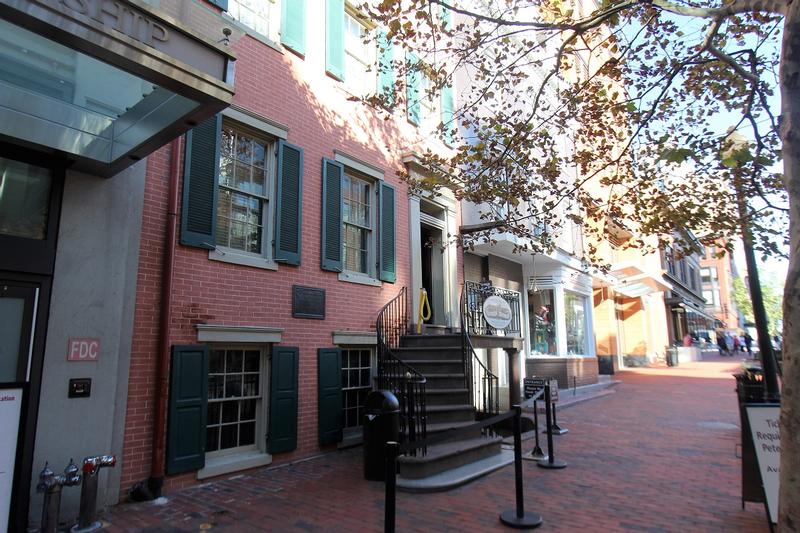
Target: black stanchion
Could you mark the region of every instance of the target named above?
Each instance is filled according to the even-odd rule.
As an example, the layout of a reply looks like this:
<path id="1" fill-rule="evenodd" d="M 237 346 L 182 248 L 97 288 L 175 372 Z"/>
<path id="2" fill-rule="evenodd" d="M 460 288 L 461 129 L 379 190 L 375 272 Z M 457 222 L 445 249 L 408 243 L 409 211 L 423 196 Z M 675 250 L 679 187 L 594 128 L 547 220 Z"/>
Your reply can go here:
<path id="1" fill-rule="evenodd" d="M 516 505 L 515 509 L 502 512 L 500 516 L 500 522 L 507 526 L 518 529 L 532 529 L 542 525 L 542 518 L 537 514 L 525 512 L 524 507 L 522 469 L 521 430 L 521 406 L 517 405 L 513 409 L 515 410 L 514 423 L 514 457 L 515 473 Z"/>
<path id="2" fill-rule="evenodd" d="M 569 430 L 565 428 L 562 428 L 558 425 L 556 415 L 556 403 L 552 403 L 552 433 L 555 435 L 561 435 L 569 432 Z"/>
<path id="3" fill-rule="evenodd" d="M 565 468 L 568 464 L 562 460 L 556 460 L 554 450 L 552 437 L 553 433 L 551 410 L 551 400 L 550 387 L 549 383 L 545 388 L 546 420 L 546 426 L 548 450 L 548 460 L 540 460 L 537 464 L 539 467 L 551 469 L 558 469 Z"/>
<path id="4" fill-rule="evenodd" d="M 395 533 L 395 516 L 396 488 L 397 458 L 399 454 L 399 443 L 391 441 L 386 443 L 385 500 L 385 524 L 384 529 L 385 533 Z"/>
<path id="5" fill-rule="evenodd" d="M 523 455 L 523 459 L 539 461 L 540 460 L 546 460 L 549 456 L 544 453 L 540 446 L 539 438 L 538 415 L 537 399 L 533 399 L 534 425 L 535 446 L 530 452 Z"/>

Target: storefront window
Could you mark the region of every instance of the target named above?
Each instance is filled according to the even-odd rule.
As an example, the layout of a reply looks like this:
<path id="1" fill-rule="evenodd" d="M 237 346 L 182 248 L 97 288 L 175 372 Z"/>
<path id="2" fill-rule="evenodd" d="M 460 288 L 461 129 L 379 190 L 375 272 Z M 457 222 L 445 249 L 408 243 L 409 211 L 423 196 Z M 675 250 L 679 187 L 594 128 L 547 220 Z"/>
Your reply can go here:
<path id="1" fill-rule="evenodd" d="M 586 308 L 586 297 L 565 290 L 564 296 L 565 304 L 565 321 L 567 337 L 567 354 L 574 355 L 580 354 L 584 355 L 588 353 L 586 344 L 587 336 L 587 327 L 585 310 Z"/>
<path id="2" fill-rule="evenodd" d="M 556 315 L 556 311 L 554 303 L 553 289 L 546 289 L 529 292 L 529 311 L 530 329 L 532 338 L 531 342 L 532 344 L 531 349 L 532 353 L 553 355 L 557 355 L 555 323 Z"/>
<path id="3" fill-rule="evenodd" d="M 19 237 L 42 240 L 46 238 L 51 183 L 52 179 L 50 170 L 25 163 L 0 157 L 0 234 Z"/>

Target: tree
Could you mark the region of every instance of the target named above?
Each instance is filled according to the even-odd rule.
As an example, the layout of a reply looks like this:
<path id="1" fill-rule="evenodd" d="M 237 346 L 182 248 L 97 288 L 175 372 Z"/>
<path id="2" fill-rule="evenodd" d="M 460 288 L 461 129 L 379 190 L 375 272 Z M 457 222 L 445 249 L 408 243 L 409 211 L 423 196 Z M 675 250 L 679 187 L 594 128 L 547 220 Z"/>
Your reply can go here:
<path id="1" fill-rule="evenodd" d="M 566 218 L 581 222 L 597 244 L 610 223 L 622 222 L 634 233 L 629 245 L 647 248 L 653 235 L 662 246 L 676 244 L 691 229 L 703 244 L 732 240 L 746 224 L 759 252 L 778 255 L 787 243 L 791 260 L 784 295 L 784 376 L 781 414 L 782 436 L 780 527 L 785 531 L 800 531 L 800 370 L 798 364 L 800 309 L 790 303 L 800 301 L 800 129 L 800 3 L 787 0 L 601 0 L 600 5 L 562 0 L 377 0 L 365 9 L 388 29 L 385 39 L 412 51 L 392 64 L 398 79 L 412 82 L 371 99 L 372 104 L 392 108 L 404 99 L 416 106 L 415 79 L 428 78 L 428 97 L 455 88 L 458 104 L 437 132 L 454 146 L 451 156 L 423 153 L 423 161 L 434 173 L 424 181 L 408 180 L 412 186 L 434 190 L 448 186 L 463 200 L 506 208 L 485 210 L 486 230 L 472 234 L 469 239 L 491 239 L 493 228 L 516 233 L 534 252 L 551 249 L 554 235 Z M 734 147 L 727 141 L 730 128 L 743 133 L 750 141 Z M 602 259 L 590 244 L 588 260 L 602 268 Z M 774 109 L 775 89 L 780 89 L 781 110 Z M 692 242 L 682 242 L 680 248 L 692 250 Z M 774 169 L 782 159 L 783 173 Z"/>
<path id="2" fill-rule="evenodd" d="M 769 319 L 770 335 L 780 334 L 777 328 L 782 321 L 782 289 L 771 280 L 762 284 L 762 289 L 765 309 Z M 746 322 L 753 322 L 754 319 L 751 298 L 743 280 L 739 277 L 733 278 L 733 286 L 734 290 L 733 294 L 736 305 L 739 310 L 744 316 Z"/>

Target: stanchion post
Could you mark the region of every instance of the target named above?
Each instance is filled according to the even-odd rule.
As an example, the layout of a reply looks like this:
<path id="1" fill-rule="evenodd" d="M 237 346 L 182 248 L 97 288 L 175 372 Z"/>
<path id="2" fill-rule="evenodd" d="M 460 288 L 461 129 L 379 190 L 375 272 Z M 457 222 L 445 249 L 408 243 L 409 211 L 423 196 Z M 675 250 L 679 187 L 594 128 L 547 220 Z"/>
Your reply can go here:
<path id="1" fill-rule="evenodd" d="M 515 413 L 513 421 L 514 431 L 514 455 L 515 477 L 516 507 L 514 510 L 508 510 L 501 513 L 500 518 L 501 523 L 510 527 L 518 529 L 532 529 L 542 525 L 542 517 L 533 513 L 526 513 L 524 509 L 523 483 L 522 474 L 521 425 L 521 416 L 522 410 L 520 404 L 513 407 Z"/>
<path id="2" fill-rule="evenodd" d="M 384 529 L 385 533 L 395 533 L 396 489 L 396 474 L 397 470 L 396 465 L 397 458 L 399 454 L 399 443 L 390 440 L 386 445 L 385 498 L 385 524 Z"/>
<path id="3" fill-rule="evenodd" d="M 552 426 L 552 430 L 553 434 L 557 435 L 561 435 L 566 433 L 570 430 L 562 428 L 558 425 L 556 415 L 556 403 L 552 403 L 552 417 L 553 421 Z"/>
<path id="4" fill-rule="evenodd" d="M 537 399 L 533 399 L 534 423 L 534 428 L 535 446 L 531 451 L 523 456 L 523 459 L 537 461 L 542 460 L 546 460 L 548 457 L 543 451 L 540 446 L 538 420 L 538 412 Z"/>
<path id="5" fill-rule="evenodd" d="M 556 460 L 554 456 L 553 435 L 551 408 L 552 405 L 551 400 L 550 387 L 549 382 L 545 387 L 546 428 L 547 433 L 548 455 L 548 459 L 538 461 L 537 465 L 542 468 L 555 469 L 565 468 L 567 464 L 562 460 Z"/>

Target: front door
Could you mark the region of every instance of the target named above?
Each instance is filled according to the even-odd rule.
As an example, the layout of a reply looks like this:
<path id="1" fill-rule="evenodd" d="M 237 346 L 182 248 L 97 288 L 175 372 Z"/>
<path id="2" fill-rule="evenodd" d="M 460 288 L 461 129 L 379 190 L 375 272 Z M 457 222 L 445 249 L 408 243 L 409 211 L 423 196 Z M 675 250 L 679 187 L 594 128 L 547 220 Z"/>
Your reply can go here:
<path id="1" fill-rule="evenodd" d="M 422 222 L 420 229 L 420 238 L 422 245 L 421 253 L 422 273 L 422 286 L 427 292 L 431 310 L 431 317 L 424 323 L 439 325 L 446 325 L 445 306 L 444 256 L 445 252 L 442 229 Z"/>
<path id="2" fill-rule="evenodd" d="M 0 426 L 2 430 L 0 434 L 0 530 L 4 531 L 16 529 L 11 527 L 16 514 L 25 512 L 17 499 L 27 500 L 27 487 L 22 487 L 19 481 L 21 449 L 24 445 L 21 433 L 23 426 L 20 419 L 26 415 L 22 407 L 27 401 L 31 369 L 33 333 L 35 329 L 35 317 L 39 290 L 37 285 L 0 279 Z"/>

